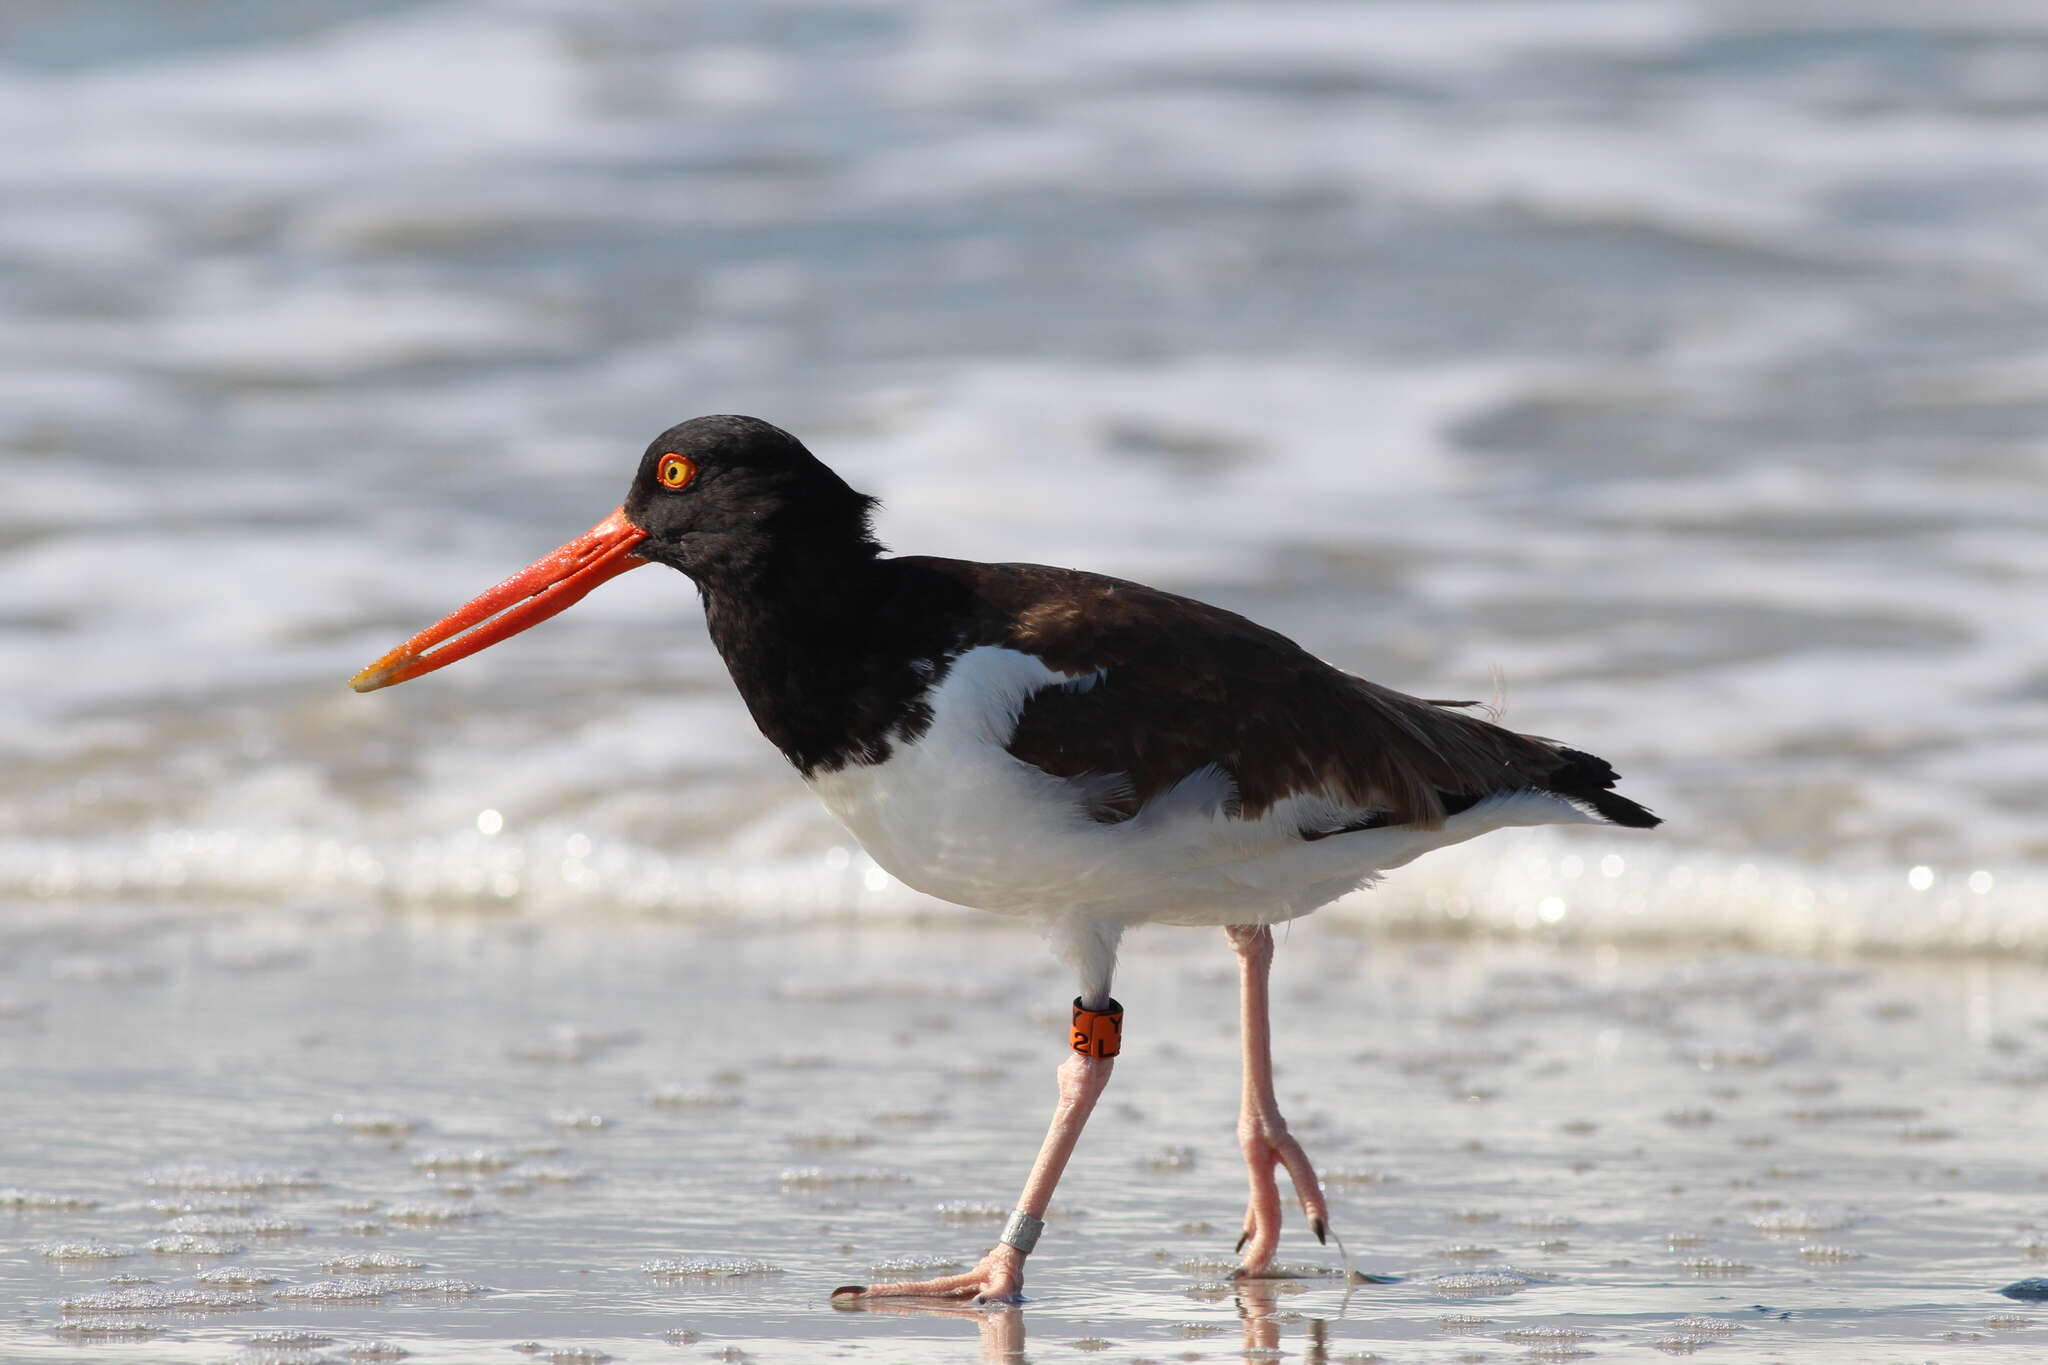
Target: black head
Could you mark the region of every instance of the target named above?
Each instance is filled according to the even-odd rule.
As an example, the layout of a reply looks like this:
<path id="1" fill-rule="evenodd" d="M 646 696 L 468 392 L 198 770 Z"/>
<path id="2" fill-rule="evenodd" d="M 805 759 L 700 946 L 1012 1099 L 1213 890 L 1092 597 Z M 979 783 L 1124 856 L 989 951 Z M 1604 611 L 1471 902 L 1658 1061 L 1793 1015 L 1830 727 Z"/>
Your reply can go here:
<path id="1" fill-rule="evenodd" d="M 639 557 L 671 565 L 699 579 L 748 572 L 798 559 L 835 562 L 848 556 L 871 557 L 879 550 L 868 524 L 875 500 L 853 490 L 791 434 L 759 419 L 734 414 L 697 417 L 666 430 L 649 445 L 621 509 L 627 521 L 647 534 L 634 551 Z"/>
<path id="2" fill-rule="evenodd" d="M 861 581 L 857 566 L 871 564 L 880 551 L 867 526 L 874 500 L 852 490 L 785 431 L 747 416 L 707 416 L 672 427 L 649 446 L 626 501 L 597 525 L 471 601 L 385 655 L 350 681 L 357 691 L 374 690 L 429 673 L 560 613 L 605 580 L 650 562 L 668 563 L 695 578 L 711 607 L 706 613 L 716 639 L 750 600 L 823 601 Z"/>

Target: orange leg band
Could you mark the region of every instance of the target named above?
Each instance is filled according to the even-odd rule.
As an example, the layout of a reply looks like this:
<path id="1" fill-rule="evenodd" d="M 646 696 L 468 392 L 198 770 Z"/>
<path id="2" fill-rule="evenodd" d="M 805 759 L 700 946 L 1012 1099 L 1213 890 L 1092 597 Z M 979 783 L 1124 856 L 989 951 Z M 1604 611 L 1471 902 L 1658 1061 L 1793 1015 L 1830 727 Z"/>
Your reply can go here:
<path id="1" fill-rule="evenodd" d="M 1071 1042 L 1073 1050 L 1079 1055 L 1096 1058 L 1114 1058 L 1120 1054 L 1124 1010 L 1114 999 L 1108 1000 L 1106 1009 L 1098 1010 L 1086 1008 L 1079 997 L 1075 999 L 1073 1008 Z"/>

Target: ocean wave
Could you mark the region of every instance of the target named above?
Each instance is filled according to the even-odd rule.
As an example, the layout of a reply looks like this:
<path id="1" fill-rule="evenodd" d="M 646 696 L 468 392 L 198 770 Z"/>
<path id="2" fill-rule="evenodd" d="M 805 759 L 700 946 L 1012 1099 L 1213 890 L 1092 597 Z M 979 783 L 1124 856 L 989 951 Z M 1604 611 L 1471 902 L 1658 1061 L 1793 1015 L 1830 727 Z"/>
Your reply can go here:
<path id="1" fill-rule="evenodd" d="M 1516 831 L 1434 854 L 1316 913 L 1363 932 L 1403 936 L 1532 938 L 1563 943 L 1724 947 L 1816 955 L 1998 956 L 2048 960 L 2048 877 L 2030 868 L 1826 865 L 1548 831 Z M 482 830 L 401 842 L 352 841 L 283 830 L 162 830 L 140 840 L 0 840 L 0 894 L 56 908 L 140 900 L 193 907 L 346 900 L 408 911 L 497 912 L 550 916 L 619 913 L 681 920 L 755 923 L 918 922 L 937 916 L 980 916 L 910 890 L 846 844 L 813 854 L 747 861 L 680 855 L 549 826 L 516 837 Z"/>

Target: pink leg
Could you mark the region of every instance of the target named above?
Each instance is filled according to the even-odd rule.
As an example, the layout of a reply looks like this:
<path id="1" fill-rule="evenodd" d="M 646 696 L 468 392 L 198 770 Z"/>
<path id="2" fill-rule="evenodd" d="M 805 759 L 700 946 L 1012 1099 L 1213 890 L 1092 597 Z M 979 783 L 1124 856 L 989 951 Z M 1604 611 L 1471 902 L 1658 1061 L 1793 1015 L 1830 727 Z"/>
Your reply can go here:
<path id="1" fill-rule="evenodd" d="M 1300 1144 L 1292 1137 L 1281 1114 L 1273 1086 L 1269 1010 L 1269 973 L 1275 945 L 1270 926 L 1232 925 L 1225 930 L 1240 958 L 1243 1089 L 1238 1135 L 1248 1168 L 1250 1195 L 1243 1234 L 1237 1247 L 1242 1256 L 1237 1275 L 1254 1278 L 1267 1272 L 1278 1243 L 1282 1218 L 1276 1168 L 1286 1169 L 1311 1227 L 1319 1242 L 1327 1240 L 1328 1211 L 1316 1174 Z"/>
<path id="2" fill-rule="evenodd" d="M 1020 1197 L 1017 1208 L 1035 1219 L 1042 1219 L 1058 1181 L 1113 1070 L 1114 1060 L 1076 1054 L 1068 1058 L 1058 1069 L 1059 1100 L 1047 1134 Z M 833 1291 L 833 1298 L 931 1297 L 967 1298 L 986 1303 L 1017 1301 L 1021 1296 L 1025 1253 L 1007 1243 L 999 1243 L 971 1271 L 943 1278 L 865 1286 L 845 1286 Z"/>

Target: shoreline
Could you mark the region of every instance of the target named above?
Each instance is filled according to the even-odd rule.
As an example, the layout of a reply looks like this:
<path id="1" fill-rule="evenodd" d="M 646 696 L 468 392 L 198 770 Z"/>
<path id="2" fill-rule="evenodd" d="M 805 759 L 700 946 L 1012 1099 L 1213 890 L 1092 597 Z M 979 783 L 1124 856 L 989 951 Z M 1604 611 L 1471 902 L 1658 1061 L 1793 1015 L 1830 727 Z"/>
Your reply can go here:
<path id="1" fill-rule="evenodd" d="M 1674 955 L 1613 948 L 1366 938 L 1308 921 L 1283 934 L 1274 974 L 1281 1102 L 1328 1183 L 1336 1225 L 1358 1270 L 1399 1277 L 1344 1293 L 1336 1258 L 1290 1219 L 1280 1255 L 1302 1275 L 1260 1286 L 1227 1279 L 1242 1178 L 1235 1159 L 1234 976 L 1220 934 L 1155 928 L 1132 936 L 1117 988 L 1131 1015 L 1124 1063 L 1078 1154 L 1028 1281 L 1022 1316 L 833 1311 L 825 1294 L 885 1263 L 979 1256 L 1043 1131 L 1067 975 L 1023 928 L 771 928 L 409 915 L 362 910 L 11 923 L 0 1048 L 21 1099 L 1 1122 L 0 1278 L 23 1311 L 0 1331 L 0 1353 L 25 1360 L 317 1358 L 388 1340 L 422 1360 L 499 1359 L 526 1341 L 545 1359 L 808 1358 L 965 1359 L 1014 1335 L 1115 1360 L 1240 1359 L 1245 1350 L 1389 1361 L 1558 1349 L 1623 1360 L 1710 1347 L 1715 1359 L 1926 1359 L 1966 1340 L 1972 1358 L 2026 1359 L 2045 1310 L 1994 1294 L 2047 1258 L 2048 1169 L 2031 1138 L 2048 1097 L 2047 1031 L 2028 966 Z M 242 1295 L 260 1307 L 66 1313 L 61 1303 L 121 1289 Z M 181 1226 L 243 1250 L 204 1257 L 145 1248 Z M 40 1249 L 94 1244 L 111 1259 L 52 1259 Z M 380 1274 L 349 1258 L 381 1252 L 415 1264 Z M 331 1337 L 330 1346 L 262 1344 L 285 1330 Z M 21 1191 L 93 1207 L 23 1207 Z M 135 1321 L 135 1340 L 77 1335 Z"/>

